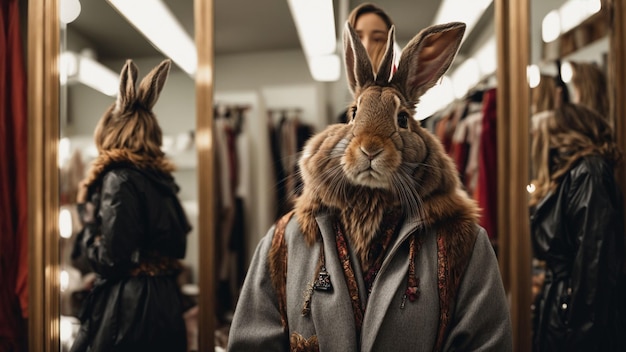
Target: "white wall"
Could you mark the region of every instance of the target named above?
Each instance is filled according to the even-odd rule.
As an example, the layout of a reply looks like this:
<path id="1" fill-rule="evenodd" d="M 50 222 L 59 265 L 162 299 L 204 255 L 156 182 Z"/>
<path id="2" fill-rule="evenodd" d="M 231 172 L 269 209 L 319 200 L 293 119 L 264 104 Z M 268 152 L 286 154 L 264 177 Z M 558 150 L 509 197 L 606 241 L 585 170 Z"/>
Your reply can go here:
<path id="1" fill-rule="evenodd" d="M 215 93 L 222 91 L 231 91 L 250 90 L 271 92 L 280 90 L 287 91 L 304 87 L 315 86 L 315 97 L 311 97 L 308 93 L 299 96 L 293 92 L 283 97 L 272 98 L 268 108 L 297 105 L 310 104 L 316 105 L 314 115 L 309 115 L 309 110 L 304 110 L 304 119 L 320 128 L 335 121 L 338 114 L 345 109 L 351 98 L 344 72 L 338 82 L 317 82 L 312 79 L 303 53 L 299 50 L 287 50 L 283 51 L 263 52 L 251 54 L 225 55 L 215 57 Z"/>

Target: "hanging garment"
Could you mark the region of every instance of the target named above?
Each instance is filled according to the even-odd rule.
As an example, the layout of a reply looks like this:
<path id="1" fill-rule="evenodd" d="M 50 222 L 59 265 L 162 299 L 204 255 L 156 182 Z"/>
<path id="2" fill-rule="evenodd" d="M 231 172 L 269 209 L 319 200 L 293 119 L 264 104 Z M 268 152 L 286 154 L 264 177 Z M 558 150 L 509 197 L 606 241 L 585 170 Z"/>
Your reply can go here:
<path id="1" fill-rule="evenodd" d="M 478 190 L 476 198 L 480 208 L 484 210 L 479 222 L 486 230 L 494 246 L 497 246 L 497 240 L 498 236 L 497 229 L 497 161 L 497 120 L 496 87 L 485 92 L 484 99 L 483 108 L 482 131 L 480 137 L 479 153 Z"/>
<path id="2" fill-rule="evenodd" d="M 28 265 L 27 256 L 28 244 L 27 221 L 27 147 L 26 78 L 19 18 L 18 0 L 0 0 L 0 74 L 3 78 L 0 82 L 0 252 L 0 350 L 21 350 L 25 348 L 26 327 L 24 319 L 28 317 Z"/>

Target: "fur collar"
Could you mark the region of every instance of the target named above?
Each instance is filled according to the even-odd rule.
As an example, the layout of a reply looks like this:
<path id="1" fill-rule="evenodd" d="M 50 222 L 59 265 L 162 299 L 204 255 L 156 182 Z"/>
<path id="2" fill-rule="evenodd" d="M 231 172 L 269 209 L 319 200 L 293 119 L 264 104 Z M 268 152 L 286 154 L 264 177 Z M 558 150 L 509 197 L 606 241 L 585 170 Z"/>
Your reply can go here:
<path id="1" fill-rule="evenodd" d="M 90 194 L 106 172 L 120 165 L 125 165 L 142 170 L 153 170 L 168 175 L 175 170 L 174 164 L 163 156 L 156 158 L 151 158 L 123 149 L 115 149 L 107 151 L 101 151 L 97 158 L 92 163 L 86 178 L 80 183 L 77 198 L 78 203 L 83 203 L 87 200 L 89 192 Z"/>

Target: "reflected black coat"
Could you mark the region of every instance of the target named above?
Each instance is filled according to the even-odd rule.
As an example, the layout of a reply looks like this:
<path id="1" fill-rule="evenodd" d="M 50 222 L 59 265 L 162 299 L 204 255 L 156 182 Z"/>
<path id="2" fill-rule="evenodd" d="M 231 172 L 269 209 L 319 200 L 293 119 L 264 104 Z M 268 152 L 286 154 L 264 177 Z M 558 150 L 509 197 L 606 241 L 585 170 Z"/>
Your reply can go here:
<path id="1" fill-rule="evenodd" d="M 90 192 L 89 201 L 84 215 L 87 222 L 82 234 L 82 246 L 98 278 L 85 306 L 81 319 L 82 325 L 71 351 L 186 351 L 186 334 L 182 310 L 180 289 L 177 283 L 175 266 L 162 263 L 175 263 L 186 255 L 186 236 L 191 229 L 177 196 L 178 188 L 171 176 L 160 172 L 143 170 L 127 165 L 114 165 L 104 172 L 102 178 Z M 162 266 L 155 275 L 137 274 L 138 267 L 152 261 L 152 268 Z"/>
<path id="2" fill-rule="evenodd" d="M 537 301 L 533 341 L 535 351 L 621 351 L 619 339 L 625 332 L 620 330 L 618 307 L 626 297 L 619 297 L 618 286 L 621 275 L 624 252 L 622 198 L 613 175 L 613 169 L 599 156 L 588 156 L 581 159 L 565 176 L 557 190 L 543 199 L 537 206 L 531 220 L 533 250 L 536 257 L 546 262 L 546 280 Z"/>

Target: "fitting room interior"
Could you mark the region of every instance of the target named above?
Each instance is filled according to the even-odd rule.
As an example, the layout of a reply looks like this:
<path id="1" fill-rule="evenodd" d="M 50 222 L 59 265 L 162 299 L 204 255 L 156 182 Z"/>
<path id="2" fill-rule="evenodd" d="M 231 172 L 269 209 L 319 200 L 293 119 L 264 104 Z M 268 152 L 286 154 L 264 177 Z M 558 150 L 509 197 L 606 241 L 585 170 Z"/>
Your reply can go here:
<path id="1" fill-rule="evenodd" d="M 95 124 L 114 98 L 89 82 L 78 70 L 86 61 L 100 66 L 113 82 L 126 59 L 134 59 L 142 75 L 166 57 L 174 60 L 170 75 L 155 110 L 164 132 L 164 149 L 178 166 L 175 176 L 181 188 L 180 196 L 193 226 L 185 260 L 187 274 L 182 280 L 183 291 L 197 309 L 187 318 L 194 331 L 190 350 L 213 351 L 227 338 L 227 320 L 236 301 L 238 286 L 259 239 L 267 232 L 283 206 L 288 207 L 294 160 L 298 153 L 273 155 L 269 138 L 286 120 L 311 133 L 335 122 L 350 100 L 341 57 L 341 35 L 348 11 L 364 1 L 332 0 L 334 20 L 338 71 L 313 76 L 313 60 L 307 60 L 288 1 L 204 0 L 163 0 L 186 34 L 191 54 L 167 53 L 156 39 L 150 40 L 113 5 L 117 1 L 20 0 L 20 9 L 28 88 L 28 294 L 28 338 L 30 351 L 64 351 L 76 325 L 76 306 L 85 276 L 73 268 L 69 255 L 77 224 L 72 227 L 73 184 L 93 156 L 91 140 Z M 554 75 L 555 63 L 569 60 L 594 61 L 609 73 L 610 114 L 620 146 L 626 150 L 626 123 L 617 117 L 626 115 L 626 21 L 626 4 L 620 0 L 596 1 L 602 5 L 546 40 L 542 35 L 545 17 L 573 0 L 484 0 L 446 77 L 438 87 L 443 93 L 424 100 L 416 118 L 426 120 L 440 114 L 476 90 L 497 89 L 497 162 L 491 166 L 498 180 L 488 192 L 495 195 L 492 222 L 500 269 L 510 303 L 515 351 L 530 351 L 530 321 L 532 261 L 527 203 L 529 176 L 529 133 L 530 105 L 529 75 L 534 69 Z M 440 10 L 443 1 L 384 0 L 377 3 L 390 14 L 396 25 L 396 38 L 400 48 L 422 29 L 439 21 L 465 20 L 458 14 Z M 237 202 L 223 202 L 224 182 L 214 139 L 220 118 L 234 120 L 240 130 L 238 139 L 239 177 L 230 197 Z M 69 14 L 60 6 L 80 2 L 80 11 Z M 623 166 L 618 171 L 621 190 L 626 188 L 626 171 Z M 236 226 L 240 226 L 236 246 L 227 244 Z M 277 176 L 276 160 L 281 167 L 282 177 Z"/>

